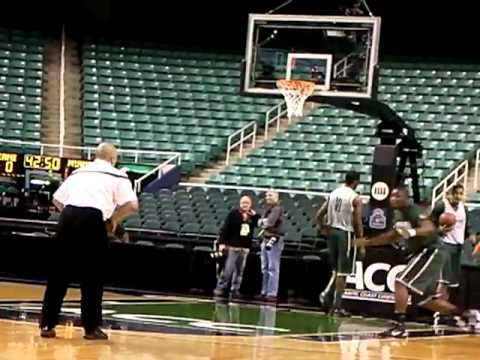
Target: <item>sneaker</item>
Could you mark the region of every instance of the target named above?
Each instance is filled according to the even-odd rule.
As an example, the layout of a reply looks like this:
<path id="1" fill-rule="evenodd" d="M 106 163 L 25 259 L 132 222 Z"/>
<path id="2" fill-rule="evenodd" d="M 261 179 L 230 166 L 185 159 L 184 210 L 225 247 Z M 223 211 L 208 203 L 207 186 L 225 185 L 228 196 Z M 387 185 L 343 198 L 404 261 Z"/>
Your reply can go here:
<path id="1" fill-rule="evenodd" d="M 326 293 L 322 292 L 319 296 L 319 301 L 321 305 L 324 309 L 328 309 L 331 307 L 332 303 L 331 298 Z"/>
<path id="2" fill-rule="evenodd" d="M 239 291 L 232 291 L 230 295 L 231 299 L 234 300 L 241 300 L 245 299 L 245 295 L 244 297 Z"/>
<path id="3" fill-rule="evenodd" d="M 225 291 L 221 289 L 214 289 L 214 292 L 213 290 L 214 297 L 221 298 L 226 298 L 227 296 Z"/>
<path id="4" fill-rule="evenodd" d="M 44 327 L 40 329 L 40 336 L 43 338 L 55 338 L 56 336 L 56 332 L 54 328 Z"/>
<path id="5" fill-rule="evenodd" d="M 478 323 L 480 322 L 480 313 L 476 310 L 467 310 L 465 311 L 464 311 L 460 317 L 460 318 L 463 322 L 465 327 L 467 327 L 472 330 L 478 327 Z"/>
<path id="6" fill-rule="evenodd" d="M 341 317 L 350 317 L 351 315 L 349 312 L 342 308 L 333 308 L 335 309 L 331 309 L 329 313 L 330 316 Z"/>
<path id="7" fill-rule="evenodd" d="M 104 333 L 101 329 L 97 327 L 97 328 L 90 332 L 86 332 L 84 336 L 84 339 L 89 340 L 108 340 L 108 335 Z"/>
<path id="8" fill-rule="evenodd" d="M 461 325 L 459 321 L 459 318 L 451 315 L 440 314 L 439 312 L 435 312 L 433 318 L 433 325 L 436 326 L 442 325 L 454 327 L 461 327 Z"/>
<path id="9" fill-rule="evenodd" d="M 262 303 L 265 299 L 266 295 L 264 294 L 260 294 L 255 296 L 254 295 L 254 300 L 258 301 L 262 301 Z"/>
<path id="10" fill-rule="evenodd" d="M 387 338 L 391 337 L 396 338 L 404 338 L 408 336 L 408 332 L 406 329 L 404 324 L 399 323 L 395 322 L 396 323 L 393 323 L 391 327 L 377 335 L 381 338 Z"/>

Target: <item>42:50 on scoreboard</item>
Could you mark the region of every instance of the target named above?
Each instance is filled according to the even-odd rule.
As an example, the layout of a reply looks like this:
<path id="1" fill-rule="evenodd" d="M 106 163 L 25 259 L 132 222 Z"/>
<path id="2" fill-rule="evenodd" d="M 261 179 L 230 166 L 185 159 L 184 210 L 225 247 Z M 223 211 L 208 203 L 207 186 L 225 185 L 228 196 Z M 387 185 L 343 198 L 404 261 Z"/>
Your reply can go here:
<path id="1" fill-rule="evenodd" d="M 86 160 L 67 158 L 63 158 L 55 156 L 32 154 L 22 154 L 6 152 L 0 152 L 0 176 L 15 177 L 24 177 L 27 170 L 38 170 L 64 174 L 65 177 L 72 171 L 86 165 L 91 161 Z"/>

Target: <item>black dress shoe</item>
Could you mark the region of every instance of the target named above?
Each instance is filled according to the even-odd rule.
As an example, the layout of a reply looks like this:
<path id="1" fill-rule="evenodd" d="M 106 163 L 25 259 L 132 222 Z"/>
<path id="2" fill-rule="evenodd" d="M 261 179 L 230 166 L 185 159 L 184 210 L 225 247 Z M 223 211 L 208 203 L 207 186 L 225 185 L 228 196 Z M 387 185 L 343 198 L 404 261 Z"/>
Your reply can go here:
<path id="1" fill-rule="evenodd" d="M 232 300 L 244 300 L 248 299 L 248 297 L 242 294 L 238 291 L 233 291 L 230 296 Z"/>
<path id="2" fill-rule="evenodd" d="M 335 309 L 331 309 L 331 310 L 329 313 L 330 316 L 341 317 L 350 317 L 351 315 L 349 312 L 342 308 L 333 308 Z"/>
<path id="3" fill-rule="evenodd" d="M 101 329 L 97 327 L 93 331 L 85 333 L 84 338 L 88 340 L 108 340 L 108 335 L 104 333 Z"/>
<path id="4" fill-rule="evenodd" d="M 216 298 L 228 298 L 228 296 L 227 292 L 222 289 L 214 289 L 213 294 L 215 299 Z"/>
<path id="5" fill-rule="evenodd" d="M 54 328 L 44 327 L 43 326 L 40 330 L 40 336 L 43 338 L 55 338 L 56 336 L 56 332 Z"/>
<path id="6" fill-rule="evenodd" d="M 276 304 L 277 302 L 277 297 L 275 296 L 270 296 L 268 295 L 264 297 L 263 302 L 265 302 L 271 304 Z"/>

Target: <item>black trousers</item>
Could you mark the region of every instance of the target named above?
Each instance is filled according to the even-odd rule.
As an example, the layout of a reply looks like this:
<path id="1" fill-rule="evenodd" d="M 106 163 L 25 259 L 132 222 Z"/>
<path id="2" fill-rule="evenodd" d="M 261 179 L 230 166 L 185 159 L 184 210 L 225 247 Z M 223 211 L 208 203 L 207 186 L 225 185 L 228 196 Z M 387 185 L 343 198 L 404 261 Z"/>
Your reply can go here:
<path id="1" fill-rule="evenodd" d="M 47 286 L 44 297 L 40 326 L 52 328 L 57 325 L 62 303 L 70 281 L 74 280 L 79 281 L 81 288 L 81 316 L 82 324 L 86 332 L 91 331 L 102 324 L 102 303 L 104 274 L 109 242 L 101 211 L 94 208 L 67 206 L 63 209 L 60 217 L 56 236 L 54 239 L 51 254 L 51 259 L 48 263 L 50 267 Z"/>

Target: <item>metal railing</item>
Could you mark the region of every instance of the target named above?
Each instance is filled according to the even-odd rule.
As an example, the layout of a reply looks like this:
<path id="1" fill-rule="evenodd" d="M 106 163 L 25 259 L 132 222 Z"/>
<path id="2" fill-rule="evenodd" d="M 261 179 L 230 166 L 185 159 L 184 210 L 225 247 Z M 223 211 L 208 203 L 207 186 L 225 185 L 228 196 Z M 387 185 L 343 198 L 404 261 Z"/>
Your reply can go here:
<path id="1" fill-rule="evenodd" d="M 0 139 L 0 145 L 4 144 L 13 147 L 19 146 L 20 147 L 25 146 L 37 149 L 40 155 L 44 155 L 48 149 L 77 150 L 81 151 L 83 156 L 85 156 L 87 160 L 92 160 L 94 156 L 96 148 L 95 147 L 81 146 L 75 146 L 55 144 L 48 144 L 37 142 L 31 142 L 16 140 Z M 139 163 L 142 159 L 142 155 L 152 155 L 165 156 L 180 155 L 180 153 L 176 152 L 155 151 L 122 149 L 117 149 L 121 161 L 122 159 L 122 155 L 132 155 L 133 157 L 134 163 Z M 20 148 L 17 150 L 22 151 L 24 150 Z"/>
<path id="2" fill-rule="evenodd" d="M 463 180 L 463 185 L 466 190 L 467 188 L 468 174 L 469 168 L 469 164 L 467 160 L 465 160 L 458 166 L 446 177 L 438 184 L 434 188 L 432 192 L 432 198 L 431 202 L 432 208 L 434 207 L 436 202 L 441 199 L 445 197 L 446 194 L 453 186 Z"/>
<path id="3" fill-rule="evenodd" d="M 480 149 L 477 149 L 475 157 L 474 174 L 474 190 L 478 192 L 479 188 L 478 180 L 480 168 Z"/>
<path id="4" fill-rule="evenodd" d="M 334 78 L 337 78 L 339 76 L 346 76 L 346 72 L 351 65 L 348 64 L 348 59 L 354 54 L 349 54 L 344 57 L 334 64 L 334 68 L 333 75 L 334 73 Z"/>
<path id="5" fill-rule="evenodd" d="M 64 149 L 74 150 L 78 150 L 83 151 L 86 155 L 88 160 L 90 160 L 95 151 L 95 147 L 73 146 L 57 144 L 49 144 L 37 142 L 31 142 L 18 140 L 0 139 L 0 145 L 4 144 L 9 145 L 13 147 L 18 146 L 20 147 L 25 146 L 38 149 L 40 155 L 44 155 L 47 149 L 63 150 L 61 152 L 62 154 Z M 19 150 L 24 150 L 20 148 Z"/>
<path id="6" fill-rule="evenodd" d="M 268 110 L 266 113 L 265 126 L 264 138 L 266 141 L 268 137 L 269 127 L 272 123 L 276 122 L 276 132 L 280 132 L 280 122 L 283 116 L 287 115 L 287 106 L 285 101 L 282 101 L 282 102 Z M 289 118 L 289 122 L 290 124 L 290 120 Z"/>
<path id="7" fill-rule="evenodd" d="M 178 165 L 182 164 L 181 163 L 181 158 L 180 153 L 175 153 L 175 154 L 171 156 L 171 157 L 160 164 L 149 172 L 134 181 L 134 190 L 138 195 L 142 189 L 143 184 L 142 183 L 149 177 L 157 173 L 157 179 L 161 177 L 164 173 L 164 169 L 169 165 L 170 165 L 174 162 Z"/>
<path id="8" fill-rule="evenodd" d="M 335 63 L 333 68 L 333 77 L 336 78 L 340 76 L 343 77 L 347 76 L 347 70 L 354 64 L 350 63 L 349 64 L 349 59 L 354 56 L 358 55 L 358 50 L 357 52 L 353 52 L 347 55 Z"/>
<path id="9" fill-rule="evenodd" d="M 227 165 L 229 164 L 231 153 L 235 148 L 239 147 L 239 153 L 241 158 L 243 152 L 244 144 L 251 138 L 251 148 L 255 147 L 256 136 L 257 132 L 257 122 L 251 122 L 246 125 L 233 133 L 228 137 L 226 158 L 225 163 Z"/>
<path id="10" fill-rule="evenodd" d="M 312 191 L 298 190 L 290 189 L 272 188 L 254 187 L 248 186 L 226 185 L 199 183 L 180 182 L 178 186 L 189 187 L 216 188 L 219 189 L 230 189 L 244 191 L 264 192 L 269 191 L 274 191 L 280 193 L 285 193 L 298 195 L 321 196 L 325 197 L 329 195 L 329 193 L 325 192 Z M 370 196 L 368 195 L 359 195 L 363 202 L 369 201 Z"/>
<path id="11" fill-rule="evenodd" d="M 134 189 L 137 193 L 142 189 L 142 184 L 148 177 L 157 172 L 161 175 L 164 168 L 168 165 L 174 162 L 179 166 L 181 163 L 181 153 L 177 152 L 154 151 L 121 149 L 117 149 L 119 157 L 119 162 L 124 161 L 123 156 L 128 157 L 128 160 L 137 164 L 142 163 L 150 162 L 152 155 L 157 157 L 156 161 L 161 161 L 159 158 L 169 157 L 168 158 L 146 174 L 134 181 Z M 12 140 L 0 139 L 0 145 L 5 144 L 14 147 L 18 146 L 20 147 L 25 146 L 37 149 L 40 155 L 44 155 L 46 150 L 51 149 L 56 149 L 60 150 L 60 154 L 63 154 L 63 150 L 79 150 L 87 160 L 93 160 L 96 148 L 94 147 L 74 146 L 55 144 L 46 144 L 38 142 L 28 142 L 17 140 Z M 149 160 L 143 162 L 143 156 L 149 156 Z"/>

